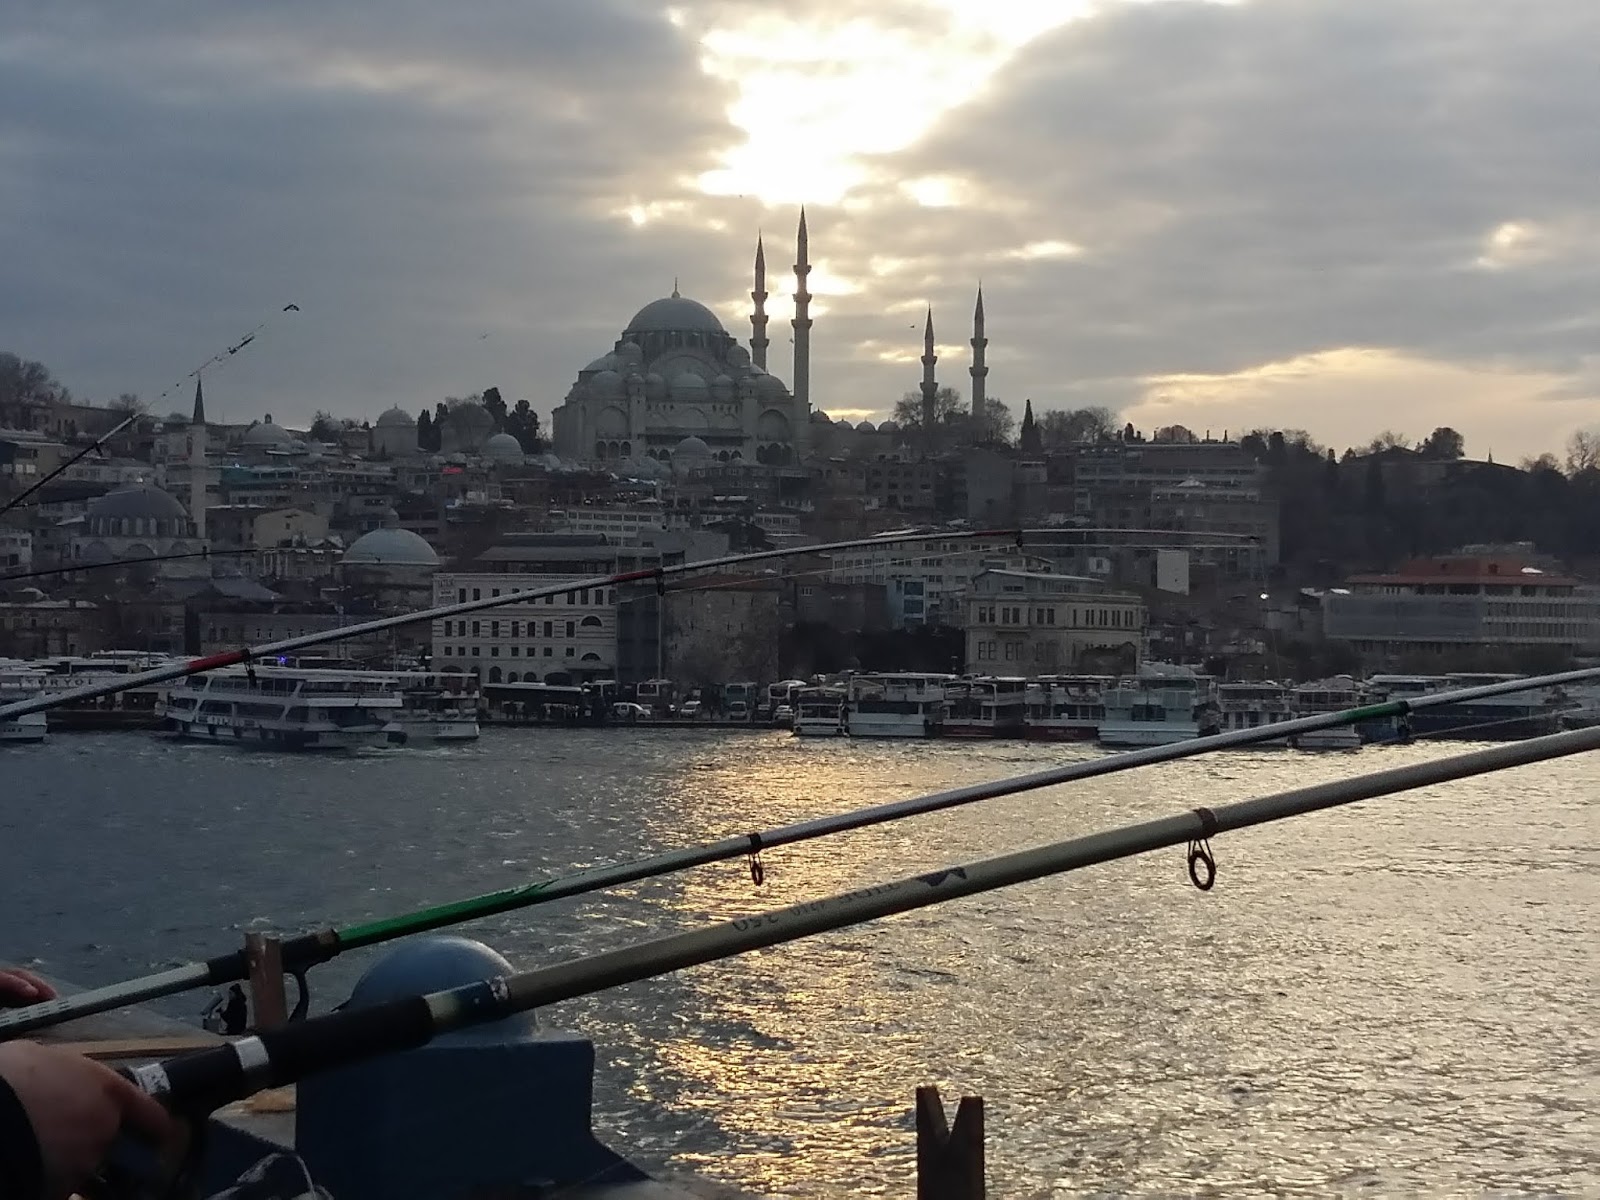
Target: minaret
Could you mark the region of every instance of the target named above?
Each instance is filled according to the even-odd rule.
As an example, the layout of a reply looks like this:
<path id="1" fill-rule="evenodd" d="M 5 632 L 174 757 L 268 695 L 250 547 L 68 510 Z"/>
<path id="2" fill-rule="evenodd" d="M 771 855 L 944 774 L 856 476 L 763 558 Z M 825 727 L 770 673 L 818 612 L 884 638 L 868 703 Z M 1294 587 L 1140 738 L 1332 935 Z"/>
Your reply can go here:
<path id="1" fill-rule="evenodd" d="M 753 364 L 764 371 L 767 367 L 767 350 L 769 343 L 767 332 L 768 317 L 765 310 L 765 302 L 769 294 L 766 289 L 766 272 L 763 241 L 759 233 L 754 265 L 754 286 L 751 296 L 755 306 L 750 318 L 752 327 L 751 350 Z"/>
<path id="2" fill-rule="evenodd" d="M 931 439 L 934 433 L 936 417 L 936 401 L 937 385 L 935 377 L 935 366 L 937 359 L 930 305 L 927 311 L 924 336 L 924 351 L 921 361 L 923 365 L 923 376 L 920 387 L 922 395 L 922 419 L 924 434 Z"/>
<path id="3" fill-rule="evenodd" d="M 792 323 L 794 334 L 794 361 L 792 387 L 796 427 L 793 431 L 793 443 L 797 461 L 802 458 L 808 433 L 811 412 L 809 400 L 809 336 L 812 323 L 809 313 L 810 294 L 805 284 L 811 268 L 808 259 L 808 237 L 805 212 L 802 206 L 799 220 L 797 242 L 797 261 L 794 268 L 796 277 L 795 314 Z"/>
<path id="4" fill-rule="evenodd" d="M 969 370 L 972 379 L 971 398 L 971 410 L 975 418 L 983 420 L 986 401 L 986 378 L 988 371 L 986 364 L 986 352 L 987 340 L 984 330 L 985 321 L 981 283 L 978 289 L 973 321 L 973 336 L 970 341 L 973 353 L 971 366 Z"/>
<path id="5" fill-rule="evenodd" d="M 190 481 L 189 507 L 197 538 L 204 539 L 206 522 L 206 451 L 207 433 L 203 397 L 203 386 L 201 377 L 197 375 L 193 411 L 189 433 L 189 449 L 188 462 Z"/>

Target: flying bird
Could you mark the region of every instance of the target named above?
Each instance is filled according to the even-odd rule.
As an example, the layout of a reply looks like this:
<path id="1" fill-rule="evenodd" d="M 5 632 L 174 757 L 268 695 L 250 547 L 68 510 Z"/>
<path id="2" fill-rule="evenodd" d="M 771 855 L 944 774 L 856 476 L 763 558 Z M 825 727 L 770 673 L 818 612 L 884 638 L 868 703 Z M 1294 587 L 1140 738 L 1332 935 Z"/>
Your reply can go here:
<path id="1" fill-rule="evenodd" d="M 298 305 L 292 303 L 285 306 L 281 311 L 286 312 L 293 311 L 297 312 L 301 310 Z"/>

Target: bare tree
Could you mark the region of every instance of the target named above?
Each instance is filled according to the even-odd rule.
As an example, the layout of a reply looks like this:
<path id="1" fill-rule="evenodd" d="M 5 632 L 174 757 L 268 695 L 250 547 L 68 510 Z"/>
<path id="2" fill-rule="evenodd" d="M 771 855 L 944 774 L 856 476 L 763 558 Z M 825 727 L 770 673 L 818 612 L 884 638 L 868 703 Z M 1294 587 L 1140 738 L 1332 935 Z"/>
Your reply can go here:
<path id="1" fill-rule="evenodd" d="M 1450 427 L 1438 427 L 1424 440 L 1418 448 L 1419 453 L 1425 458 L 1448 460 L 1460 460 L 1464 455 L 1465 444 L 1463 435 Z"/>
<path id="2" fill-rule="evenodd" d="M 937 389 L 934 398 L 934 421 L 937 427 L 947 427 L 967 417 L 961 393 L 950 386 Z M 923 426 L 923 401 L 920 391 L 907 391 L 895 407 L 893 417 L 903 430 L 921 430 Z"/>
<path id="3" fill-rule="evenodd" d="M 1113 435 L 1117 429 L 1117 414 L 1105 407 L 1094 406 L 1084 408 L 1048 411 L 1038 418 L 1042 444 L 1047 448 L 1058 449 L 1075 444 L 1099 441 L 1100 437 Z"/>
<path id="4" fill-rule="evenodd" d="M 1389 430 L 1385 430 L 1372 439 L 1363 453 L 1374 454 L 1393 449 L 1410 449 L 1410 443 L 1406 435 Z"/>
<path id="5" fill-rule="evenodd" d="M 1566 469 L 1570 477 L 1589 471 L 1600 470 L 1600 429 L 1581 429 L 1574 432 L 1569 439 L 1566 446 Z"/>

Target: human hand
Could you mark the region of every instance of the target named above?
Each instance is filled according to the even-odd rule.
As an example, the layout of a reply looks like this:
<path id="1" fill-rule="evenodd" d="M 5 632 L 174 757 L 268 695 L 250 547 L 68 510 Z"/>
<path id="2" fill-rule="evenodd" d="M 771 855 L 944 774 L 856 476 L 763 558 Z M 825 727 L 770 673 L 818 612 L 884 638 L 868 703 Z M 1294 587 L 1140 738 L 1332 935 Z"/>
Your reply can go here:
<path id="1" fill-rule="evenodd" d="M 176 1122 L 158 1102 L 138 1089 L 133 1083 L 106 1067 L 71 1051 L 27 1041 L 0 1043 L 0 1073 L 26 1110 L 40 1149 L 46 1197 L 55 1200 L 82 1186 L 102 1163 L 123 1126 L 161 1144 L 172 1140 L 177 1134 Z"/>
<path id="2" fill-rule="evenodd" d="M 56 996 L 54 989 L 40 977 L 32 972 L 18 968 L 0 968 L 0 1007 L 12 1007 L 23 1006 L 52 999 Z"/>

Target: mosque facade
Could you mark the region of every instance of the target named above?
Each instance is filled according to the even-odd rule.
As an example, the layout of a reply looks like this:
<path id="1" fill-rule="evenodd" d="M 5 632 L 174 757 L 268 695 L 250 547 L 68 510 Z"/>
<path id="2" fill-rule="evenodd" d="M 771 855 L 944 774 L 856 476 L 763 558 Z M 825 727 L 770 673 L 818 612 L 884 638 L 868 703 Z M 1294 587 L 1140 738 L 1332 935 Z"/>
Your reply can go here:
<path id="1" fill-rule="evenodd" d="M 748 349 L 729 333 L 711 309 L 677 292 L 643 306 L 630 320 L 611 350 L 584 367 L 563 403 L 551 414 L 554 451 L 565 460 L 604 464 L 650 459 L 669 464 L 679 456 L 780 466 L 797 464 L 805 457 L 811 418 L 809 399 L 809 264 L 805 217 L 802 210 L 797 240 L 793 389 L 767 370 L 765 254 L 759 238 L 755 262 L 751 343 Z"/>

